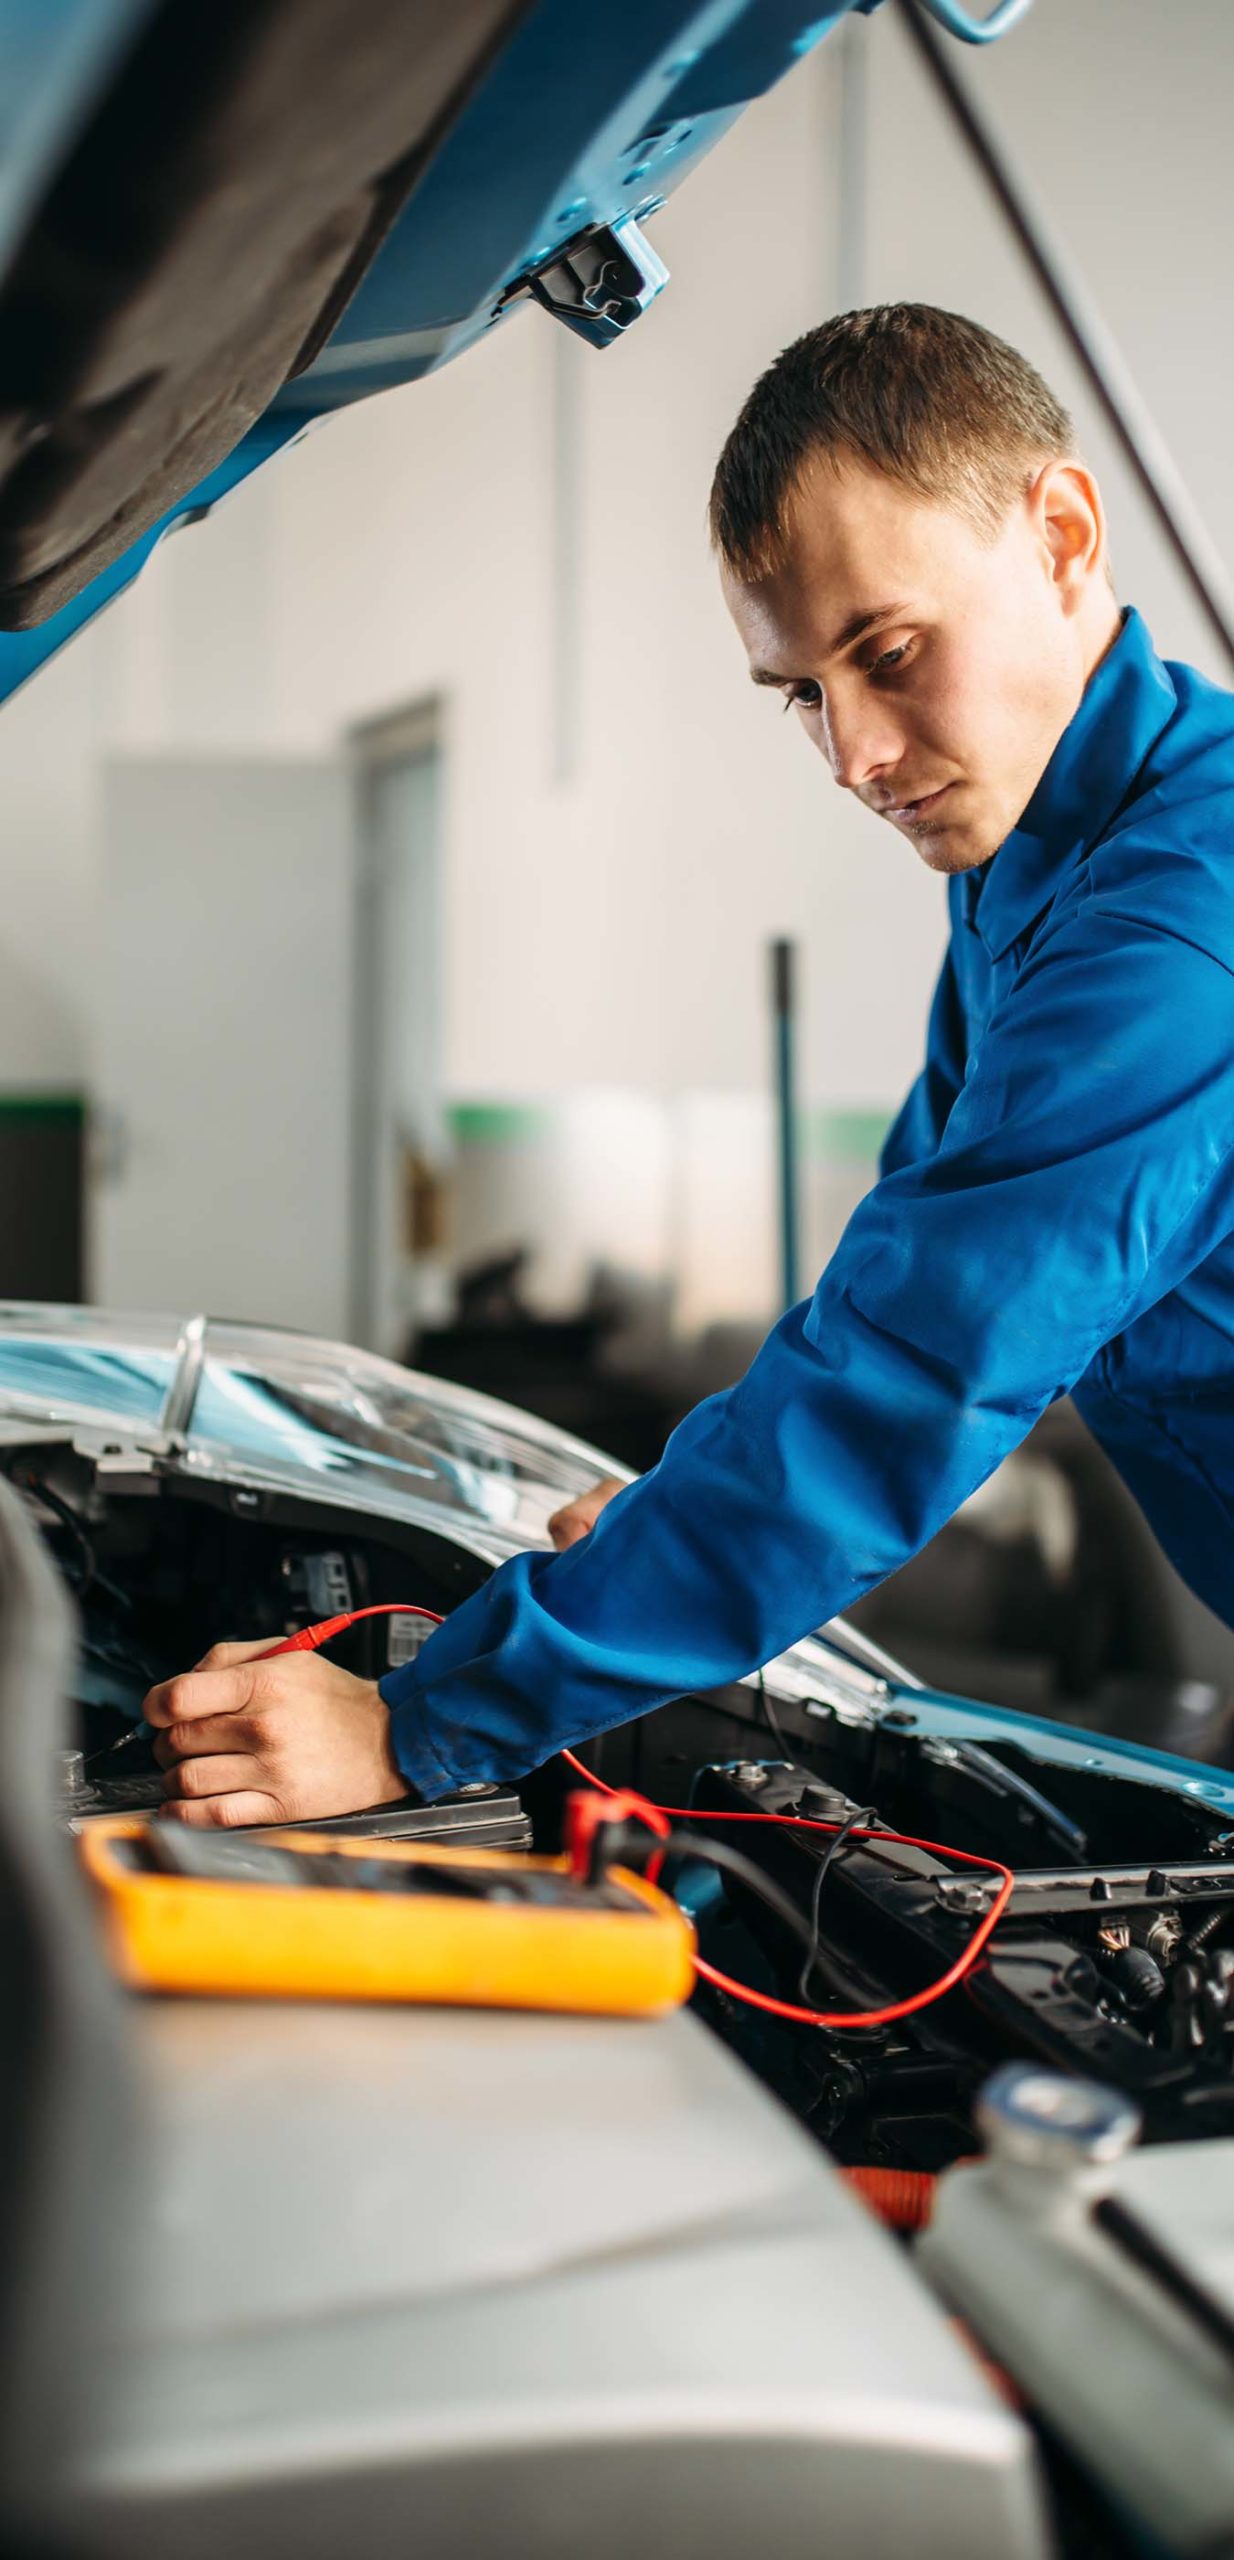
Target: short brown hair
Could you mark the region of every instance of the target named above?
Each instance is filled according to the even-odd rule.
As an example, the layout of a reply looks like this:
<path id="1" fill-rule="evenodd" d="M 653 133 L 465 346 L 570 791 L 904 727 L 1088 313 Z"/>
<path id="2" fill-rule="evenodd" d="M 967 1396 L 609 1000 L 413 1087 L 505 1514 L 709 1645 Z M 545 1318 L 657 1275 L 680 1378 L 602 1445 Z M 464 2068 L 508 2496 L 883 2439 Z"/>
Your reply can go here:
<path id="1" fill-rule="evenodd" d="M 804 467 L 815 454 L 855 457 L 932 501 L 960 507 L 991 537 L 1040 460 L 1075 452 L 1071 418 L 1026 359 L 976 322 L 927 305 L 893 304 L 840 314 L 792 343 L 758 380 L 725 444 L 715 473 L 709 511 L 712 540 L 727 566 L 747 579 L 769 574 L 783 563 L 790 505 Z"/>

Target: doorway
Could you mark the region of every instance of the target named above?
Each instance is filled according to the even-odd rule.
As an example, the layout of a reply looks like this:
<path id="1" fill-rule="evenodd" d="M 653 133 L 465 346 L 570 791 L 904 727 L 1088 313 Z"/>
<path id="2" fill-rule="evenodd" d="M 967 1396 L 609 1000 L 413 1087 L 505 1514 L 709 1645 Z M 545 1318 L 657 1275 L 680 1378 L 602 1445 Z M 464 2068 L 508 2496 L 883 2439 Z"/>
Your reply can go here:
<path id="1" fill-rule="evenodd" d="M 446 1226 L 448 1142 L 443 1093 L 443 743 L 441 703 L 433 698 L 354 729 L 349 738 L 356 788 L 356 967 L 351 1322 L 352 1339 L 368 1348 L 402 1359 L 418 1327 L 444 1313 L 449 1293 Z"/>

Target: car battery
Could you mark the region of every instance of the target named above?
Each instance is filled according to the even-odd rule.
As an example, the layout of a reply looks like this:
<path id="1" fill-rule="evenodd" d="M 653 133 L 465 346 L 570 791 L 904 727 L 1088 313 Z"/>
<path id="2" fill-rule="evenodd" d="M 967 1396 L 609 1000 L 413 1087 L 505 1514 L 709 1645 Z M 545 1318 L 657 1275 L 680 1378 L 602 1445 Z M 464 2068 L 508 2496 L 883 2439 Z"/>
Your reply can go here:
<path id="1" fill-rule="evenodd" d="M 428 1807 L 411 1797 L 346 1815 L 325 1817 L 286 1827 L 315 1834 L 343 1834 L 375 1839 L 418 1841 L 436 1845 L 514 1851 L 531 1849 L 532 1825 L 515 1790 L 476 1782 Z M 163 1777 L 157 1768 L 114 1777 L 104 1774 L 92 1779 L 79 1751 L 61 1753 L 60 1816 L 74 1825 L 108 1816 L 156 1813 L 164 1801 Z"/>

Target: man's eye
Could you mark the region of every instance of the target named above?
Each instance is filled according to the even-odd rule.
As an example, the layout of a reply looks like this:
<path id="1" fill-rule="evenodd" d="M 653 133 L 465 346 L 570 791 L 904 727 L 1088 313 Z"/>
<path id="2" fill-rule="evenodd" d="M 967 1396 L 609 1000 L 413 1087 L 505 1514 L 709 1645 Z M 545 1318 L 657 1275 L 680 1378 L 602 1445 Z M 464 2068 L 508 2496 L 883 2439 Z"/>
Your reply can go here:
<path id="1" fill-rule="evenodd" d="M 813 680 L 803 680 L 788 691 L 785 696 L 784 709 L 799 707 L 814 710 L 820 706 L 821 698 L 819 686 Z"/>
<path id="2" fill-rule="evenodd" d="M 867 665 L 866 672 L 870 675 L 878 675 L 892 671 L 905 659 L 911 649 L 912 643 L 907 641 L 885 651 Z"/>

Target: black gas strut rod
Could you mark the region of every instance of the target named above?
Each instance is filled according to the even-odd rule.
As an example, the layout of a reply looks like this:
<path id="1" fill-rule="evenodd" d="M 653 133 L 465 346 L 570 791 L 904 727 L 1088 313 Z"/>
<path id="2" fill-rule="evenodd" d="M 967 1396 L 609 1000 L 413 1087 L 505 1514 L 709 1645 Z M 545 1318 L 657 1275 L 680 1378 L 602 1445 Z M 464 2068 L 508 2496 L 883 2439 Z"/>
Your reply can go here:
<path id="1" fill-rule="evenodd" d="M 1223 565 L 1123 359 L 1090 299 L 1050 236 L 1043 218 L 1003 151 L 950 51 L 916 0 L 899 0 L 900 14 L 917 53 L 1008 222 L 1109 423 L 1182 573 L 1234 669 L 1234 601 Z"/>

